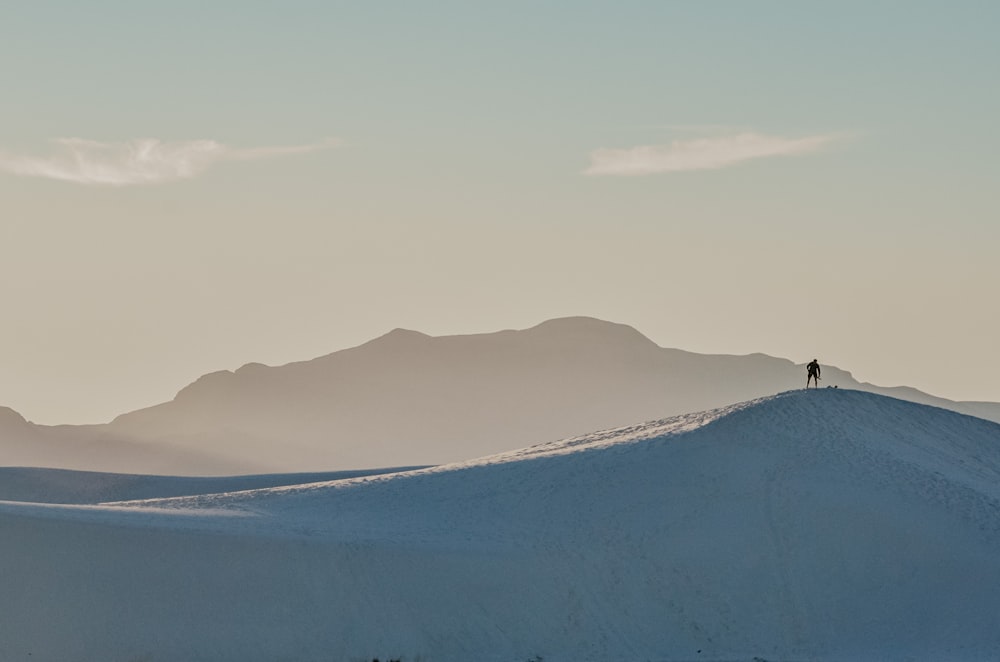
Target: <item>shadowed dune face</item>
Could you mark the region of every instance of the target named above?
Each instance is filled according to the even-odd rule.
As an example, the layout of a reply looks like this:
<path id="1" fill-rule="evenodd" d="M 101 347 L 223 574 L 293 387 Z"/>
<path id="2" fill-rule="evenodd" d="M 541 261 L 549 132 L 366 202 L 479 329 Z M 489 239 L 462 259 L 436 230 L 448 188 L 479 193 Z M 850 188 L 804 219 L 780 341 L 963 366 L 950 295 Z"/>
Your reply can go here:
<path id="1" fill-rule="evenodd" d="M 377 655 L 415 659 L 525 659 L 538 656 L 559 662 L 586 659 L 995 659 L 1000 652 L 1000 595 L 1000 425 L 956 413 L 840 388 L 790 394 L 535 446 L 463 463 L 387 475 L 92 507 L 0 503 L 0 555 L 6 565 L 0 611 L 9 633 L 2 644 L 7 655 L 65 659 L 82 649 L 104 660 L 143 655 L 153 659 L 363 659 Z"/>
<path id="2" fill-rule="evenodd" d="M 26 424 L 14 411 L 0 417 L 0 441 L 8 452 L 4 463 L 95 470 L 196 475 L 349 469 L 366 467 L 449 462 L 630 423 L 730 404 L 803 386 L 806 371 L 792 362 L 759 354 L 745 356 L 703 355 L 660 347 L 631 327 L 589 318 L 551 320 L 530 329 L 464 336 L 433 337 L 400 328 L 365 344 L 308 361 L 273 367 L 255 364 L 205 375 L 180 391 L 173 401 L 123 415 L 106 426 L 42 428 Z M 886 389 L 858 383 L 847 373 L 826 365 L 823 384 L 860 388 L 1000 419 L 1000 405 L 949 402 L 909 389 Z"/>

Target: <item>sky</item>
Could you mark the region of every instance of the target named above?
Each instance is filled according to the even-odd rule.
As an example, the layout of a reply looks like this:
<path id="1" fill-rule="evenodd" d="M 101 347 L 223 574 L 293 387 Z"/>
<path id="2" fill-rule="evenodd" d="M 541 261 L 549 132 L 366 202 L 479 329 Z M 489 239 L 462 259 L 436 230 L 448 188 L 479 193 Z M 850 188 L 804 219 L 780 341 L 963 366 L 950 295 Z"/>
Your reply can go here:
<path id="1" fill-rule="evenodd" d="M 1000 5 L 993 2 L 343 2 L 40 2 L 5 7 L 0 27 L 0 279 L 0 403 L 39 423 L 94 423 L 166 400 L 201 374 L 254 361 L 273 365 L 312 358 L 364 342 L 399 326 L 439 336 L 529 327 L 556 316 L 587 315 L 632 325 L 660 345 L 707 353 L 765 353 L 802 362 L 815 358 L 879 385 L 907 385 L 950 398 L 1000 401 L 1000 338 L 998 189 Z"/>

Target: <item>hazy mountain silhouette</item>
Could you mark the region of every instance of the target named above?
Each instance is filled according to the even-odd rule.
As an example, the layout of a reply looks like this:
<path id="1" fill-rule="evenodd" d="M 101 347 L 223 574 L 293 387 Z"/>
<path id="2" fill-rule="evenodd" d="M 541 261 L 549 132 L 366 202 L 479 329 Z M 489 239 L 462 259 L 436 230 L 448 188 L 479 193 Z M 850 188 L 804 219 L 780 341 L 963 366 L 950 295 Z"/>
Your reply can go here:
<path id="1" fill-rule="evenodd" d="M 214 475 L 238 473 L 250 473 L 260 470 L 261 466 L 249 458 L 218 455 L 208 448 L 178 447 L 169 442 L 149 443 L 126 439 L 114 433 L 105 425 L 73 425 L 46 426 L 30 423 L 8 408 L 0 408 L 0 466 L 13 467 L 54 467 L 87 471 L 134 472 L 168 475 Z"/>
<path id="2" fill-rule="evenodd" d="M 235 371 L 209 373 L 180 391 L 173 401 L 125 414 L 104 426 L 46 428 L 31 425 L 12 412 L 0 416 L 0 430 L 5 448 L 14 431 L 24 438 L 49 437 L 38 461 L 26 456 L 22 464 L 117 471 L 206 474 L 246 471 L 309 471 L 439 463 L 470 458 L 535 443 L 677 414 L 710 409 L 803 386 L 805 369 L 788 360 L 762 355 L 707 355 L 660 347 L 631 327 L 590 318 L 578 317 L 550 320 L 530 329 L 471 335 L 434 337 L 400 328 L 360 346 L 310 360 L 274 367 L 251 363 Z M 861 389 L 1000 421 L 1000 403 L 955 403 L 905 387 L 885 388 L 857 382 L 848 372 L 824 365 L 823 384 Z M 104 450 L 114 450 L 113 463 L 93 462 Z"/>

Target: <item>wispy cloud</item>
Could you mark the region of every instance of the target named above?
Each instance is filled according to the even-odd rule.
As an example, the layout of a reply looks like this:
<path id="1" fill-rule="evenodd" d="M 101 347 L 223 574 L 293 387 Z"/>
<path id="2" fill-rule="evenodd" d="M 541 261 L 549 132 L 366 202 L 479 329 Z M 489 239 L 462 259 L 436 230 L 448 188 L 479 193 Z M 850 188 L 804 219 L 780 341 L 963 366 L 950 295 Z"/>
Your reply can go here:
<path id="1" fill-rule="evenodd" d="M 82 184 L 120 186 L 159 183 L 195 177 L 217 162 L 232 160 L 253 160 L 285 155 L 308 153 L 333 147 L 338 143 L 333 139 L 311 144 L 252 148 L 234 148 L 212 140 L 201 140 L 166 142 L 156 139 L 139 139 L 121 143 L 107 143 L 77 138 L 62 138 L 51 141 L 57 148 L 54 154 L 47 156 L 29 156 L 0 152 L 0 171 L 19 175 L 40 177 Z"/>
<path id="2" fill-rule="evenodd" d="M 796 138 L 788 138 L 764 135 L 752 132 L 743 132 L 734 135 L 674 141 L 665 145 L 649 145 L 620 149 L 597 149 L 590 154 L 591 164 L 583 173 L 590 175 L 605 175 L 632 176 L 659 173 L 723 168 L 749 160 L 772 157 L 797 155 L 819 150 L 836 139 L 834 135 L 819 135 Z"/>

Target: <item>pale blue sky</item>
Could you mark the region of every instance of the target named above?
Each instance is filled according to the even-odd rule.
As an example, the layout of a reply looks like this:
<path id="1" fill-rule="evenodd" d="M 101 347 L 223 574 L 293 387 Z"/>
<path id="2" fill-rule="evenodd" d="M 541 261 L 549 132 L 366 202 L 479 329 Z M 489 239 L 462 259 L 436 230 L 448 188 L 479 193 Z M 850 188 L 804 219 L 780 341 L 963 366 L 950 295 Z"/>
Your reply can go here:
<path id="1" fill-rule="evenodd" d="M 0 333 L 0 401 L 41 422 L 92 422 L 165 399 L 200 374 L 249 362 L 281 363 L 335 351 L 402 325 L 438 335 L 525 327 L 555 316 L 581 313 L 632 324 L 662 345 L 707 352 L 763 352 L 802 361 L 817 357 L 879 384 L 909 384 L 946 397 L 1000 400 L 999 354 L 997 180 L 1000 49 L 995 34 L 1000 6 L 991 2 L 780 2 L 232 3 L 36 2 L 6 8 L 0 26 L 0 287 L 6 314 Z M 594 150 L 652 148 L 663 171 L 663 151 L 700 140 L 722 151 L 733 137 L 748 134 L 785 153 L 705 168 L 630 176 L 586 175 Z M 115 186 L 80 183 L 61 138 L 83 139 L 80 158 L 100 159 L 101 176 L 124 177 L 116 146 L 149 137 L 186 150 L 190 140 L 213 140 L 202 160 L 128 175 L 150 183 Z M 789 142 L 811 138 L 827 142 L 801 151 Z M 300 153 L 246 152 L 296 146 Z"/>

